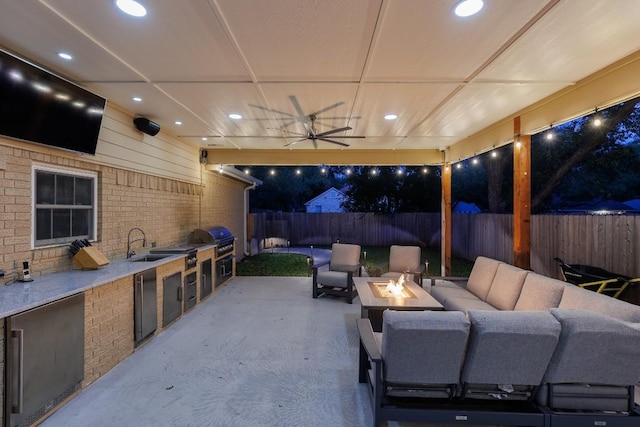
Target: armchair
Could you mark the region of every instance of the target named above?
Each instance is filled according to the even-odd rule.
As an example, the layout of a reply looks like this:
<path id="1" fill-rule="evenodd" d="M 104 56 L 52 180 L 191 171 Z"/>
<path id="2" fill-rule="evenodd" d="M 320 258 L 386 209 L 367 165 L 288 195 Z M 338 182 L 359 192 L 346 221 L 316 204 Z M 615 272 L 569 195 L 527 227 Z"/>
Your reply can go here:
<path id="1" fill-rule="evenodd" d="M 313 299 L 323 294 L 346 297 L 349 304 L 351 304 L 354 297 L 354 292 L 353 275 L 360 275 L 361 266 L 360 261 L 360 253 L 361 249 L 360 245 L 334 243 L 332 246 L 331 257 L 330 261 L 326 261 L 313 266 Z"/>
<path id="2" fill-rule="evenodd" d="M 423 282 L 423 275 L 426 269 L 427 263 L 421 264 L 421 248 L 418 246 L 405 246 L 393 245 L 390 247 L 389 264 L 389 271 L 381 275 L 381 277 L 391 280 L 396 280 L 404 273 L 408 273 L 412 276 L 412 280 L 422 286 Z"/>

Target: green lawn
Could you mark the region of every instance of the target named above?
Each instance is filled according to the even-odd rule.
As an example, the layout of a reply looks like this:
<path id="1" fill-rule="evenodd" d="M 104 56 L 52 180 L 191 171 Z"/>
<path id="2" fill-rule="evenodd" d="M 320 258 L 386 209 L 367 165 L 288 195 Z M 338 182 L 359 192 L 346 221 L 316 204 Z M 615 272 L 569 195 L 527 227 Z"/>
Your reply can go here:
<path id="1" fill-rule="evenodd" d="M 237 276 L 306 276 L 310 273 L 306 255 L 275 253 L 261 253 L 244 259 L 237 264 Z M 371 276 L 386 272 L 389 253 L 389 247 L 376 247 L 362 246 L 362 261 L 365 268 Z M 440 252 L 432 249 L 422 249 L 423 259 L 429 259 L 429 276 L 435 276 L 440 275 Z M 453 257 L 452 262 L 452 276 L 468 276 L 474 263 L 461 258 Z M 329 246 L 323 247 L 315 247 L 329 249 Z"/>

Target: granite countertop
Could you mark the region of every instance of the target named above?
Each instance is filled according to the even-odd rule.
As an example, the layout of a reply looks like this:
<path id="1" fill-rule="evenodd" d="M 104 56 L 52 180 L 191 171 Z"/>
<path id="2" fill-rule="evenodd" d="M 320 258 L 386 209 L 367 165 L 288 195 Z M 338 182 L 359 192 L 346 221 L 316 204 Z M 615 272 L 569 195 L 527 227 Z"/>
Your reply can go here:
<path id="1" fill-rule="evenodd" d="M 156 261 L 140 262 L 133 262 L 127 258 L 110 260 L 109 264 L 96 270 L 70 270 L 42 276 L 34 278 L 32 282 L 16 282 L 0 287 L 0 318 L 4 318 L 90 289 L 146 270 L 179 259 L 184 258 L 185 254 L 176 254 Z M 213 247 L 213 245 L 200 247 L 199 251 Z"/>

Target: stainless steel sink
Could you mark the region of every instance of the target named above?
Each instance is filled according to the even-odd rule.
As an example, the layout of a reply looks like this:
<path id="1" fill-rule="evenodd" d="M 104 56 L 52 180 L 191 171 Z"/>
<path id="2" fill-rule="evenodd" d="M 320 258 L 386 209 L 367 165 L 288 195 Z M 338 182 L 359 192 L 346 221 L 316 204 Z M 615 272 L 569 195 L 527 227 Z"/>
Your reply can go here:
<path id="1" fill-rule="evenodd" d="M 150 262 L 160 260 L 174 255 L 170 254 L 144 254 L 146 255 L 135 256 L 131 258 L 130 257 L 130 262 Z"/>

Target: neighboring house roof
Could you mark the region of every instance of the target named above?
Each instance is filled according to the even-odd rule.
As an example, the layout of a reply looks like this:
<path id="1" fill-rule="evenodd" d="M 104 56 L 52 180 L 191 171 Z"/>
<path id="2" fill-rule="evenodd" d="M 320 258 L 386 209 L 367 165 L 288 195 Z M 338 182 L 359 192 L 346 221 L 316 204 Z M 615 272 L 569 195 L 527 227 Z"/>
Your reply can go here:
<path id="1" fill-rule="evenodd" d="M 454 204 L 452 211 L 454 213 L 480 213 L 481 211 L 479 207 L 473 203 L 470 203 L 462 201 L 459 201 Z"/>
<path id="2" fill-rule="evenodd" d="M 327 196 L 331 195 L 331 193 L 335 193 L 333 197 L 345 197 L 344 193 L 334 187 L 332 187 L 327 190 L 311 199 L 309 201 L 305 202 L 305 206 L 311 205 L 312 204 L 318 200 L 320 200 Z"/>
<path id="3" fill-rule="evenodd" d="M 624 204 L 632 208 L 632 209 L 640 211 L 640 199 L 632 199 L 634 200 L 625 201 Z"/>

